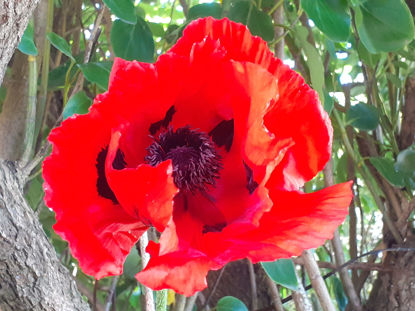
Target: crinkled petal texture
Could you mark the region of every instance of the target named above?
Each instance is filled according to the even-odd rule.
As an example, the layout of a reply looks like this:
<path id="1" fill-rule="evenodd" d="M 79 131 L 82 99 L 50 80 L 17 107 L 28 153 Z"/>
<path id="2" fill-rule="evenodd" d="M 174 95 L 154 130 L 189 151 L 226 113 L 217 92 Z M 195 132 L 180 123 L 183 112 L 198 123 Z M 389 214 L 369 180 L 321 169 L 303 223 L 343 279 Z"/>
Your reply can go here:
<path id="1" fill-rule="evenodd" d="M 344 219 L 352 196 L 350 183 L 341 184 L 309 194 L 300 193 L 299 188 L 319 172 L 330 157 L 332 130 L 328 115 L 323 111 L 317 95 L 300 76 L 273 56 L 264 41 L 251 35 L 245 26 L 223 19 L 205 18 L 192 22 L 185 30 L 182 38 L 153 65 L 116 59 L 111 73 L 109 91 L 97 97 L 89 114 L 66 121 L 50 135 L 55 149 L 44 165 L 45 186 L 48 204 L 56 211 L 58 220 L 56 227 L 62 236 L 70 241 L 71 247 L 86 272 L 98 276 L 111 275 L 105 264 L 119 267 L 127 251 L 146 227 L 151 225 L 161 232 L 160 243 L 151 243 L 148 248 L 151 258 L 146 268 L 136 276 L 139 281 L 154 289 L 170 288 L 188 296 L 206 287 L 207 271 L 218 269 L 233 259 L 249 258 L 255 262 L 299 255 L 303 250 L 321 245 Z M 209 136 L 222 165 L 214 182 L 194 191 L 177 187 L 175 181 L 177 169 L 172 158 L 151 164 L 147 158 L 149 147 L 168 131 L 174 131 L 187 127 Z M 136 225 L 137 232 L 123 245 L 131 228 L 126 225 Z M 88 230 L 91 241 L 84 241 L 82 230 Z M 86 249 L 95 240 L 97 250 Z M 78 220 L 83 226 L 73 225 Z M 110 229 L 115 234 L 109 239 Z"/>
<path id="2" fill-rule="evenodd" d="M 124 260 L 133 245 L 147 228 L 141 221 L 128 215 L 118 203 L 103 179 L 104 161 L 100 159 L 105 155 L 110 135 L 110 131 L 104 119 L 97 112 L 91 112 L 90 114 L 69 119 L 63 122 L 62 126 L 54 130 L 48 138 L 54 145 L 52 153 L 43 163 L 43 170 L 45 197 L 46 204 L 56 212 L 57 222 L 54 226 L 55 231 L 68 241 L 73 254 L 78 260 L 83 271 L 98 278 L 121 273 Z"/>
<path id="3" fill-rule="evenodd" d="M 138 280 L 148 286 L 159 289 L 168 287 L 188 296 L 206 286 L 204 271 L 220 268 L 230 261 L 247 257 L 255 262 L 299 255 L 303 250 L 321 245 L 326 239 L 331 238 L 335 229 L 345 218 L 352 195 L 350 182 L 309 194 L 302 193 L 297 190 L 320 171 L 330 157 L 332 130 L 328 116 L 323 110 L 316 94 L 303 80 L 300 76 L 274 57 L 263 40 L 250 34 L 245 26 L 228 21 L 208 18 L 193 22 L 185 30 L 183 36 L 169 52 L 184 57 L 190 54 L 190 68 L 205 69 L 202 88 L 197 81 L 187 80 L 196 97 L 190 91 L 184 101 L 180 94 L 175 106 L 178 110 L 172 119 L 172 124 L 177 127 L 187 124 L 213 132 L 212 126 L 232 121 L 232 143 L 230 149 L 222 148 L 223 168 L 216 186 L 207 193 L 190 195 L 181 192 L 176 196 L 173 217 L 161 236 L 159 248 L 152 248 L 152 257 L 146 269 L 137 275 Z M 183 275 L 192 276 L 182 283 Z M 226 130 L 222 129 L 221 134 L 227 138 Z M 219 142 L 226 146 L 227 139 L 223 139 Z M 214 77 L 211 73 L 212 67 L 215 71 Z"/>

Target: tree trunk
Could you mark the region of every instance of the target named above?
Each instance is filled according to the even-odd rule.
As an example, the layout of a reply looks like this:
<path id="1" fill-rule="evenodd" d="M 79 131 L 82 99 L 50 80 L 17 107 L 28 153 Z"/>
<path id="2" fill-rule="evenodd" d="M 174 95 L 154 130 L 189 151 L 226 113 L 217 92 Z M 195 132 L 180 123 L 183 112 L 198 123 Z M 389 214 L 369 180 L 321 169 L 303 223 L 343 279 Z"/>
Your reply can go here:
<path id="1" fill-rule="evenodd" d="M 27 310 L 36 311 L 40 310 L 57 311 L 83 311 L 89 310 L 87 303 L 83 301 L 74 281 L 66 268 L 61 265 L 54 249 L 49 242 L 35 214 L 25 201 L 22 188 L 26 178 L 25 174 L 11 161 L 0 162 L 0 310 L 5 311 Z"/>
<path id="2" fill-rule="evenodd" d="M 415 310 L 415 252 L 391 252 L 386 254 L 384 262 L 384 266 L 389 266 L 393 268 L 390 272 L 379 272 L 378 276 L 373 286 L 370 297 L 366 306 L 366 310 L 371 311 L 410 311 Z M 402 247 L 415 247 L 415 236 L 410 236 Z"/>

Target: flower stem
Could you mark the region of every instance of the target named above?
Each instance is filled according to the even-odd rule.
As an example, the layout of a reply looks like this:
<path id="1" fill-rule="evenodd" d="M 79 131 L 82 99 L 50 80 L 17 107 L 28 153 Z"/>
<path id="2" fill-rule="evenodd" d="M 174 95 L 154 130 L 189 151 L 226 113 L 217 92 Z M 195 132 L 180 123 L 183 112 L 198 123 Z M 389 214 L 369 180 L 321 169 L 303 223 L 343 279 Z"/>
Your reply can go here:
<path id="1" fill-rule="evenodd" d="M 37 64 L 35 56 L 30 55 L 28 56 L 29 70 L 29 77 L 28 100 L 26 120 L 26 128 L 24 142 L 25 149 L 22 158 L 23 163 L 27 164 L 32 156 L 33 149 L 35 138 L 36 112 L 37 81 Z"/>

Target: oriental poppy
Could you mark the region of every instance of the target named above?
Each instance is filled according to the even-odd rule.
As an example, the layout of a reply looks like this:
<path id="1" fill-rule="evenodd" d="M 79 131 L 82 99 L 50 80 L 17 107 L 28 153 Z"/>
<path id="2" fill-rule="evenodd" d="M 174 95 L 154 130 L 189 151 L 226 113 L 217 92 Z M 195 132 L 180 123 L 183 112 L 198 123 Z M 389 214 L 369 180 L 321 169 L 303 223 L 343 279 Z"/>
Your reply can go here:
<path id="1" fill-rule="evenodd" d="M 332 127 L 328 116 L 322 108 L 317 95 L 298 74 L 274 57 L 263 40 L 250 34 L 245 26 L 223 19 L 204 18 L 192 22 L 184 31 L 182 38 L 153 64 L 116 59 L 112 69 L 108 92 L 97 96 L 88 114 L 70 118 L 48 136 L 54 147 L 52 153 L 44 162 L 43 169 L 47 205 L 56 212 L 56 232 L 69 242 L 71 250 L 85 272 L 98 278 L 121 273 L 123 261 L 142 233 L 151 225 L 161 232 L 159 243 L 151 242 L 147 250 L 151 255 L 150 264 L 136 276 L 140 282 L 154 289 L 170 288 L 188 296 L 206 287 L 206 273 L 218 269 L 230 261 L 248 257 L 252 262 L 267 261 L 299 255 L 303 250 L 321 245 L 344 219 L 352 196 L 350 183 L 339 184 L 308 195 L 298 190 L 322 169 L 331 155 Z"/>

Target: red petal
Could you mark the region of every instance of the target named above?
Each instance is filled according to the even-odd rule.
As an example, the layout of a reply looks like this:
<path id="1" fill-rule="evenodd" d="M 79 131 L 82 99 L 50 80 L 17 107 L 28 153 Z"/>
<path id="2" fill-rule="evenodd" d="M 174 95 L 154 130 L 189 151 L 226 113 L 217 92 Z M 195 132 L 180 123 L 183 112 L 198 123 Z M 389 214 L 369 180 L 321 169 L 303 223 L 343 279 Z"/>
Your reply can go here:
<path id="1" fill-rule="evenodd" d="M 124 134 L 120 145 L 126 161 L 130 167 L 135 167 L 143 162 L 146 153 L 146 149 L 152 142 L 150 136 L 150 125 L 164 119 L 166 113 L 175 102 L 177 95 L 181 90 L 183 82 L 182 76 L 182 68 L 186 68 L 187 60 L 183 57 L 172 55 L 164 55 L 159 57 L 156 64 L 141 63 L 136 61 L 125 61 L 116 57 L 111 73 L 109 91 L 96 97 L 92 109 L 98 110 L 106 119 L 109 127 L 116 127 L 120 124 L 129 123 L 129 129 Z"/>
<path id="2" fill-rule="evenodd" d="M 96 111 L 91 113 L 66 120 L 50 134 L 49 139 L 53 144 L 53 150 L 50 156 L 44 161 L 43 170 L 45 197 L 46 204 L 56 212 L 57 224 L 53 227 L 62 237 L 68 241 L 73 254 L 79 261 L 81 268 L 87 273 L 97 278 L 121 273 L 124 260 L 131 248 L 146 229 L 143 223 L 125 213 L 121 206 L 115 205 L 110 199 L 106 199 L 100 196 L 97 191 L 97 181 L 98 175 L 96 166 L 98 154 L 105 148 L 109 141 L 110 131 L 107 124 Z"/>
<path id="3" fill-rule="evenodd" d="M 289 138 L 293 139 L 294 145 L 287 152 L 283 160 L 274 172 L 270 183 L 270 187 L 282 187 L 289 190 L 295 190 L 302 186 L 307 181 L 314 177 L 317 173 L 323 169 L 331 154 L 332 130 L 330 120 L 319 101 L 317 93 L 309 87 L 299 75 L 284 65 L 280 65 L 275 73 L 278 80 L 279 97 L 277 101 L 275 102 L 264 120 L 266 126 L 276 139 L 281 140 Z"/>
<path id="4" fill-rule="evenodd" d="M 264 214 L 258 229 L 240 238 L 254 241 L 261 241 L 263 247 L 256 251 L 250 252 L 250 257 L 253 261 L 270 260 L 277 258 L 295 256 L 299 255 L 303 250 L 313 248 L 323 244 L 325 240 L 331 239 L 335 230 L 344 220 L 348 213 L 348 208 L 353 196 L 351 189 L 352 182 L 340 184 L 312 193 L 305 194 L 300 192 L 291 192 L 275 190 L 270 193 L 271 198 L 275 205 L 269 213 Z"/>
<path id="5" fill-rule="evenodd" d="M 232 22 L 227 19 L 217 20 L 209 17 L 194 21 L 185 29 L 183 36 L 170 51 L 182 55 L 188 55 L 195 45 L 205 40 L 220 40 L 220 47 L 227 52 L 225 58 L 229 60 L 250 62 L 259 65 L 271 73 L 277 79 L 279 97 L 273 104 L 268 114 L 265 118 L 265 124 L 269 131 L 275 135 L 276 140 L 292 139 L 296 145 L 288 151 L 283 162 L 273 175 L 273 186 L 294 190 L 301 186 L 316 175 L 324 166 L 328 159 L 331 151 L 332 129 L 327 115 L 322 108 L 317 95 L 304 81 L 298 74 L 273 56 L 266 43 L 261 38 L 252 36 L 245 25 Z"/>
<path id="6" fill-rule="evenodd" d="M 226 52 L 226 58 L 238 61 L 246 61 L 261 65 L 263 67 L 272 69 L 275 60 L 265 41 L 258 37 L 252 36 L 247 27 L 241 24 L 233 22 L 225 18 L 221 20 L 216 20 L 211 17 L 195 20 L 187 26 L 183 33 L 183 35 L 169 51 L 178 54 L 188 56 L 195 42 L 200 42 L 207 38 L 213 40 L 220 40 L 220 43 Z"/>
<path id="7" fill-rule="evenodd" d="M 113 163 L 119 148 L 120 139 L 122 135 L 120 131 L 113 132 L 106 162 L 106 173 L 109 185 L 120 203 L 129 214 L 136 217 L 149 224 L 152 224 L 158 231 L 163 231 L 172 215 L 173 207 L 173 199 L 178 190 L 173 181 L 172 172 L 173 171 L 171 161 L 162 162 L 156 168 L 146 164 L 142 164 L 135 168 L 126 168 L 118 170 L 113 167 Z"/>
<path id="8" fill-rule="evenodd" d="M 227 61 L 224 61 L 222 48 L 217 41 L 205 40 L 205 41 L 195 44 L 190 52 L 189 63 L 188 67 L 181 68 L 183 83 L 183 88 L 176 99 L 175 104 L 176 112 L 174 116 L 172 124 L 176 129 L 188 125 L 201 131 L 208 132 L 223 120 L 232 118 L 232 108 L 229 104 L 229 94 L 230 94 L 226 72 Z"/>
<path id="9" fill-rule="evenodd" d="M 206 288 L 207 284 L 206 279 L 207 271 L 219 268 L 204 255 L 195 251 L 189 250 L 174 252 L 158 257 L 152 257 L 145 269 L 137 274 L 136 277 L 139 282 L 155 290 L 159 290 L 167 288 L 173 289 L 175 291 L 186 296 L 190 296 Z"/>

